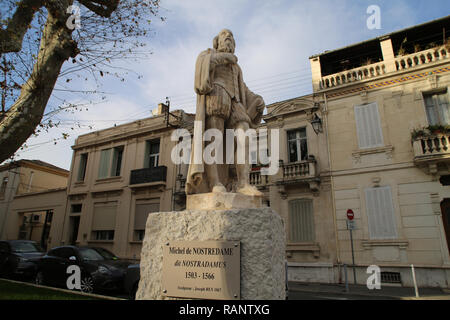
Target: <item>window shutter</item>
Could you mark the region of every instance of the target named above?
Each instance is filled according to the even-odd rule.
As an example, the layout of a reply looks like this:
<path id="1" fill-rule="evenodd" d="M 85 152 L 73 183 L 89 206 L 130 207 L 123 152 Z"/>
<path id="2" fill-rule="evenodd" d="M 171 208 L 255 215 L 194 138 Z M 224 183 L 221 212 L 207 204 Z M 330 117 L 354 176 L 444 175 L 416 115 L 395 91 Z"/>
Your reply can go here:
<path id="1" fill-rule="evenodd" d="M 355 106 L 355 119 L 356 123 L 359 146 L 360 149 L 378 147 L 384 145 L 379 115 L 377 103 L 373 103 L 367 105 Z"/>
<path id="2" fill-rule="evenodd" d="M 376 188 L 366 189 L 365 193 L 366 195 L 366 205 L 370 238 L 375 240 L 392 239 L 397 238 L 397 232 L 395 219 L 395 215 L 392 198 L 391 187 L 382 187 Z"/>
<path id="3" fill-rule="evenodd" d="M 290 241 L 294 243 L 298 242 L 313 242 L 315 239 L 312 200 L 295 200 L 290 202 L 289 203 L 289 235 Z"/>
<path id="4" fill-rule="evenodd" d="M 100 178 L 104 178 L 109 177 L 109 171 L 110 161 L 111 157 L 112 149 L 101 150 L 100 162 L 99 167 L 99 172 L 98 177 Z"/>
<path id="5" fill-rule="evenodd" d="M 446 125 L 450 124 L 450 107 L 448 99 L 448 93 L 443 93 L 441 94 L 437 94 L 436 97 L 437 103 L 439 107 L 438 108 L 440 118 L 441 122 L 440 124 L 442 125 Z"/>
<path id="6" fill-rule="evenodd" d="M 116 219 L 117 203 L 113 202 L 114 203 L 100 203 L 94 204 L 94 215 L 92 225 L 92 230 L 96 231 L 115 230 Z"/>
<path id="7" fill-rule="evenodd" d="M 159 207 L 160 207 L 159 203 L 149 203 L 145 204 L 136 204 L 135 213 L 135 225 L 134 229 L 137 230 L 145 230 L 146 223 L 149 213 L 155 212 L 159 212 Z"/>
<path id="8" fill-rule="evenodd" d="M 84 181 L 85 177 L 87 163 L 88 155 L 86 152 L 85 154 L 81 154 L 79 164 L 77 181 Z"/>

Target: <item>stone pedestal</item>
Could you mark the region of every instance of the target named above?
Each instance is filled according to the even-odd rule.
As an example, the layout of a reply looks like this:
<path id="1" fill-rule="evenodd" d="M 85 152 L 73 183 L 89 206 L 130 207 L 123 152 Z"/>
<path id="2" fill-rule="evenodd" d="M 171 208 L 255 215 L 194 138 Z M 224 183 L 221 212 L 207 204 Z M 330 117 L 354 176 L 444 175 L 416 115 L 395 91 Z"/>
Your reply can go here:
<path id="1" fill-rule="evenodd" d="M 258 208 L 215 210 L 189 210 L 181 212 L 155 213 L 150 214 L 146 224 L 146 229 L 141 256 L 140 282 L 136 298 L 142 300 L 165 299 L 162 293 L 163 248 L 169 241 L 207 241 L 211 240 L 234 241 L 241 241 L 240 271 L 241 299 L 246 300 L 268 300 L 285 299 L 285 234 L 283 222 L 280 216 L 270 208 L 265 208 Z"/>

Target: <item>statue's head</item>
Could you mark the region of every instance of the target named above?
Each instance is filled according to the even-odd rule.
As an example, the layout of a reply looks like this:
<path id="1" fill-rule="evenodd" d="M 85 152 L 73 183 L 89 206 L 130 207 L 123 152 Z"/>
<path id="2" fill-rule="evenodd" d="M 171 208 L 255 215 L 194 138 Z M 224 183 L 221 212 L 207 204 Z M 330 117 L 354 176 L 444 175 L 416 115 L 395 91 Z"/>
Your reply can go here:
<path id="1" fill-rule="evenodd" d="M 224 29 L 214 38 L 213 43 L 213 48 L 221 52 L 223 52 L 234 53 L 236 44 L 234 39 L 233 34 L 230 30 L 226 29 Z"/>

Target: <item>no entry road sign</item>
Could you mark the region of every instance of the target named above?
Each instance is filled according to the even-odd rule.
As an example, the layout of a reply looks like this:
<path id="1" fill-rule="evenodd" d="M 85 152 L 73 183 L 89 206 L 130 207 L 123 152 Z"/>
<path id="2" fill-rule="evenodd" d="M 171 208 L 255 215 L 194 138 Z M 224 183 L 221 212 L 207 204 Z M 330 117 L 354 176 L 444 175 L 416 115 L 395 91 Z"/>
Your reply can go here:
<path id="1" fill-rule="evenodd" d="M 353 210 L 349 209 L 347 211 L 347 219 L 349 220 L 353 220 L 354 218 L 354 214 Z"/>

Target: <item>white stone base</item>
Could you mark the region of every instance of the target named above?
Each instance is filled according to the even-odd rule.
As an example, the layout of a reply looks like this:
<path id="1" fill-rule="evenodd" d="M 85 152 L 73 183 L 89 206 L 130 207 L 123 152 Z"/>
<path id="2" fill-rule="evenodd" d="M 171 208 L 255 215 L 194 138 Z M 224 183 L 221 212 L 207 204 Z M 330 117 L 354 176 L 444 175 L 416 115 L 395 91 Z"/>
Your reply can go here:
<path id="1" fill-rule="evenodd" d="M 163 248 L 165 244 L 171 241 L 200 241 L 217 240 L 234 241 L 239 240 L 241 244 L 241 262 L 240 266 L 241 300 L 272 300 L 285 299 L 285 233 L 282 218 L 270 208 L 252 209 L 216 210 L 207 211 L 203 210 L 161 213 L 154 213 L 150 214 L 146 224 L 146 229 L 141 256 L 140 281 L 136 299 L 143 300 L 168 299 L 162 295 L 162 282 Z"/>

